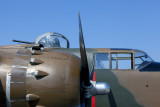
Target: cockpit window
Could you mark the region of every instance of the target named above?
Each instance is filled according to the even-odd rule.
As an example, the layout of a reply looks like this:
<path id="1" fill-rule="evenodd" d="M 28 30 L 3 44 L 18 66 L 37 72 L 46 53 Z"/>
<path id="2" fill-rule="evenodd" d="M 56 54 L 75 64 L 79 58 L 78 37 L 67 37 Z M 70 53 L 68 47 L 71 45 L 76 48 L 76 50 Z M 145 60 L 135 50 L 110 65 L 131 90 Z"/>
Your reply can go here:
<path id="1" fill-rule="evenodd" d="M 134 56 L 135 58 L 135 69 L 137 70 L 141 69 L 152 62 L 153 61 L 146 53 L 142 52 L 135 52 Z"/>
<path id="2" fill-rule="evenodd" d="M 94 63 L 95 61 L 94 65 L 95 69 L 105 69 L 120 70 L 120 71 L 125 70 L 139 70 L 143 68 L 149 64 L 153 62 L 153 61 L 146 53 L 142 52 L 133 52 L 135 53 L 131 52 L 114 52 L 112 53 L 98 53 L 94 54 Z"/>
<path id="3" fill-rule="evenodd" d="M 95 56 L 95 69 L 109 69 L 109 54 L 107 53 L 96 53 Z"/>

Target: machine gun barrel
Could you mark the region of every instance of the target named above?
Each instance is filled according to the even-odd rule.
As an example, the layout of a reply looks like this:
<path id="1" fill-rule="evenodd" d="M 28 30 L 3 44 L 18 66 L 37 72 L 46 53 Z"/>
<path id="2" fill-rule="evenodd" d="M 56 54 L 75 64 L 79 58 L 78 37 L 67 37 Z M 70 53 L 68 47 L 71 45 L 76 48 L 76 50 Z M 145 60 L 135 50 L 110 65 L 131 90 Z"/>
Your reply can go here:
<path id="1" fill-rule="evenodd" d="M 34 42 L 30 42 L 18 40 L 13 40 L 11 41 L 21 43 L 30 44 L 34 44 Z"/>

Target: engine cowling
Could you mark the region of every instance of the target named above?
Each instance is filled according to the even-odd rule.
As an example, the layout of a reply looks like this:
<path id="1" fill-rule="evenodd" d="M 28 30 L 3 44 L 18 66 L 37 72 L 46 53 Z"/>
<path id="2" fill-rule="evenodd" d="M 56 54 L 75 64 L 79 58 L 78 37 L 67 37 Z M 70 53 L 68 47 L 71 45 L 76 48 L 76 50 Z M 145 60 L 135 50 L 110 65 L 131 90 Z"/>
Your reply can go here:
<path id="1" fill-rule="evenodd" d="M 27 106 L 44 106 L 48 107 L 59 106 L 57 107 L 64 106 L 79 106 L 80 104 L 80 68 L 81 62 L 79 58 L 73 55 L 67 53 L 50 51 L 32 51 L 25 49 L 20 49 L 16 54 L 16 55 L 13 62 L 11 73 L 7 75 L 6 89 L 7 101 L 7 105 L 8 107 Z"/>

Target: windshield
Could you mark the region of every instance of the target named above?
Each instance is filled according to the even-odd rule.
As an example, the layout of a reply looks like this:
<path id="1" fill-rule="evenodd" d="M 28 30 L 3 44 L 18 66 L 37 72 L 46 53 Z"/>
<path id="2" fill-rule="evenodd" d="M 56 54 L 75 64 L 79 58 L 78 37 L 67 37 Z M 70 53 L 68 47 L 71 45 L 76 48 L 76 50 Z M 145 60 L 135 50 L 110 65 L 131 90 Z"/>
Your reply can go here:
<path id="1" fill-rule="evenodd" d="M 135 58 L 135 69 L 138 70 L 143 68 L 149 64 L 153 61 L 146 53 L 142 52 L 135 52 L 134 56 Z"/>

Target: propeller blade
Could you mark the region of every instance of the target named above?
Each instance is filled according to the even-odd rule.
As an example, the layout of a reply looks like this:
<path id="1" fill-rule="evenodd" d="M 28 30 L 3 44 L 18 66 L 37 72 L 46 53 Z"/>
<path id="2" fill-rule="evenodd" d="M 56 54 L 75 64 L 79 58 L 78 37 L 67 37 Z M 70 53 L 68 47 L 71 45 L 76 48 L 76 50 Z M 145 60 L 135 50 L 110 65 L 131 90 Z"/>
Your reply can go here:
<path id="1" fill-rule="evenodd" d="M 80 14 L 79 12 L 79 36 L 80 50 L 80 54 L 82 63 L 81 74 L 81 78 L 82 80 L 80 81 L 83 81 L 85 86 L 90 86 L 91 85 L 90 80 L 89 71 L 87 58 L 85 46 L 83 36 L 82 28 Z M 85 107 L 91 107 L 91 98 L 86 98 L 84 99 Z"/>
<path id="2" fill-rule="evenodd" d="M 94 70 L 94 65 L 93 63 L 92 70 L 92 71 L 90 75 L 90 80 L 93 80 Z"/>
<path id="3" fill-rule="evenodd" d="M 113 95 L 111 88 L 110 91 L 108 95 L 109 103 L 110 103 L 110 107 L 117 107 L 114 96 Z"/>
<path id="4" fill-rule="evenodd" d="M 85 87 L 86 86 L 90 86 L 91 83 L 90 82 L 89 71 L 87 58 L 85 46 L 83 36 L 82 28 L 80 14 L 79 12 L 79 36 L 80 48 L 80 52 L 82 64 L 82 69 L 81 74 L 82 72 L 82 78 L 84 82 Z"/>
<path id="5" fill-rule="evenodd" d="M 85 98 L 85 107 L 91 107 L 91 98 Z"/>
<path id="6" fill-rule="evenodd" d="M 110 90 L 110 86 L 106 83 L 98 83 L 105 86 L 103 88 L 99 88 L 104 90 L 103 93 L 100 89 L 100 91 L 97 91 L 95 87 L 91 84 L 90 80 L 93 80 L 94 70 L 94 64 L 92 70 L 91 74 L 90 76 L 89 70 L 87 58 L 85 46 L 84 41 L 82 28 L 80 14 L 79 12 L 79 37 L 80 49 L 80 53 L 82 65 L 81 70 L 81 84 L 82 88 L 81 99 L 81 106 L 90 107 L 91 107 L 91 97 L 89 96 L 94 96 L 99 94 L 100 95 L 106 95 L 106 89 L 107 91 Z M 115 102 L 114 97 L 112 93 L 112 91 L 109 95 L 109 100 L 111 107 L 117 107 Z M 96 91 L 100 93 L 96 94 L 98 93 L 95 94 L 94 92 L 97 92 Z M 85 88 L 84 89 L 83 91 L 83 84 Z M 91 88 L 91 89 L 88 88 L 92 87 Z M 92 94 L 92 95 L 89 94 L 93 93 Z M 92 93 L 91 91 L 92 89 Z M 113 103 L 115 104 L 112 104 Z"/>

